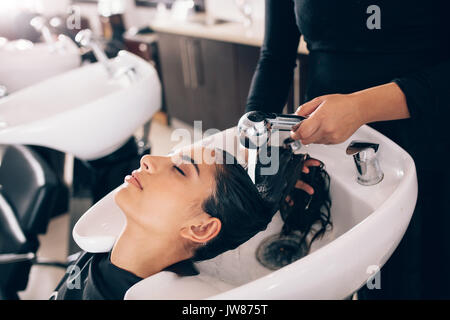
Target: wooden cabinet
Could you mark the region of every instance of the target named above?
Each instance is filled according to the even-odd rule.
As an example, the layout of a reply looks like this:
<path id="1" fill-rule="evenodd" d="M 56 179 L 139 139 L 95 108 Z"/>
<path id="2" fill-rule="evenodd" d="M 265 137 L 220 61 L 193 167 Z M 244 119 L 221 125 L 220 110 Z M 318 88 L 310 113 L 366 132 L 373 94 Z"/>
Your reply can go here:
<path id="1" fill-rule="evenodd" d="M 246 100 L 252 77 L 258 60 L 260 48 L 206 39 L 202 39 L 165 33 L 158 33 L 158 46 L 160 63 L 167 110 L 169 116 L 179 119 L 191 125 L 196 121 L 202 121 L 202 130 L 213 128 L 222 130 L 236 125 L 240 117 L 244 113 Z"/>

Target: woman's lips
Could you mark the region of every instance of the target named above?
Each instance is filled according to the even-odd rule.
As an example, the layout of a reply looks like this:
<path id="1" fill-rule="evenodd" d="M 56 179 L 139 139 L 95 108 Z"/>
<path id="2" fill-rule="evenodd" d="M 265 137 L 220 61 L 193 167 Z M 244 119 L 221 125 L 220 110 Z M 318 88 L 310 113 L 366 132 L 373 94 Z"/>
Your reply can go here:
<path id="1" fill-rule="evenodd" d="M 134 185 L 140 189 L 143 190 L 142 186 L 140 182 L 134 172 L 133 171 L 132 175 L 128 175 L 125 177 L 125 181 Z"/>

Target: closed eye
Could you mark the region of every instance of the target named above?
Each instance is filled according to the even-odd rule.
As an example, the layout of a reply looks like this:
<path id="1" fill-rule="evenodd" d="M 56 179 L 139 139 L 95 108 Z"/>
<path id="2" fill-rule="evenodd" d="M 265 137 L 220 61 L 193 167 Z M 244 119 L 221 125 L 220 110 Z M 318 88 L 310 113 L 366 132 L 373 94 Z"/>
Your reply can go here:
<path id="1" fill-rule="evenodd" d="M 178 171 L 178 172 L 184 176 L 186 176 L 186 175 L 183 170 L 181 170 L 178 166 L 174 166 L 172 167 Z"/>

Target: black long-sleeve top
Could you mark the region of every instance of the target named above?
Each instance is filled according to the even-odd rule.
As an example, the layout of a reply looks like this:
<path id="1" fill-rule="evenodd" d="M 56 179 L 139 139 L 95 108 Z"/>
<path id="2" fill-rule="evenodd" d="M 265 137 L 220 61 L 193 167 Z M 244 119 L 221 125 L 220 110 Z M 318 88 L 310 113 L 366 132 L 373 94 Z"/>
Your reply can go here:
<path id="1" fill-rule="evenodd" d="M 445 128 L 450 112 L 450 0 L 342 0 L 266 0 L 265 38 L 247 101 L 247 110 L 281 111 L 286 102 L 295 66 L 300 35 L 304 36 L 309 51 L 306 100 L 325 94 L 338 93 L 348 93 L 395 81 L 405 94 L 411 118 L 407 120 L 380 122 L 371 125 L 398 143 L 411 153 L 420 166 L 426 163 L 426 155 L 420 151 L 430 139 L 436 150 L 427 149 L 428 155 L 434 151 L 439 152 L 449 148 L 449 135 Z M 372 5 L 378 6 L 378 28 L 374 27 L 375 11 L 367 9 Z"/>
<path id="2" fill-rule="evenodd" d="M 112 252 L 98 253 L 94 253 L 82 252 L 79 258 L 68 268 L 66 273 L 51 296 L 49 300 L 123 300 L 126 293 L 131 287 L 143 279 L 128 271 L 120 268 L 111 263 L 110 257 Z M 198 272 L 191 260 L 184 260 L 167 267 L 162 271 L 170 271 L 176 273 L 181 276 L 190 276 L 197 275 Z"/>

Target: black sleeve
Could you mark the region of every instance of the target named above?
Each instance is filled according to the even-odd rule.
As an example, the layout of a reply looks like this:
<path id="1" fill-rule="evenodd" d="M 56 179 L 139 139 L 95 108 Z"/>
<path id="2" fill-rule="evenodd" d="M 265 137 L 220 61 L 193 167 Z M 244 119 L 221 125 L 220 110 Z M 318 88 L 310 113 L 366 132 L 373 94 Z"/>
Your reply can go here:
<path id="1" fill-rule="evenodd" d="M 300 33 L 296 24 L 294 5 L 294 1 L 282 0 L 265 0 L 265 34 L 258 64 L 251 85 L 246 107 L 246 111 L 260 110 L 270 112 L 280 112 L 286 103 L 296 64 L 296 58 L 300 37 Z"/>
<path id="2" fill-rule="evenodd" d="M 446 61 L 436 65 L 393 80 L 401 89 L 405 95 L 411 119 L 419 128 L 426 125 L 439 126 L 444 123 L 439 123 L 440 119 L 447 122 L 450 115 L 450 83 L 449 79 L 450 73 L 450 61 Z"/>

